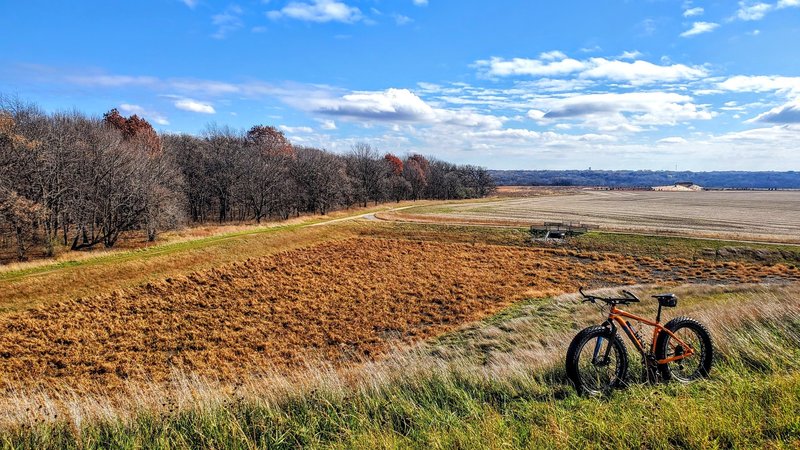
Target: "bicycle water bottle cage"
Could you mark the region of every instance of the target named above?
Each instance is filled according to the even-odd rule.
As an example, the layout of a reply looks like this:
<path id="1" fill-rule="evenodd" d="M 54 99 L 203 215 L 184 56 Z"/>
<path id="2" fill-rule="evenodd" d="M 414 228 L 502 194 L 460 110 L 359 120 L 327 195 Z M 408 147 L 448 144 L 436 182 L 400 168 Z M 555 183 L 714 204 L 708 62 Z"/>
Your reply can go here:
<path id="1" fill-rule="evenodd" d="M 677 302 L 678 300 L 677 296 L 671 293 L 661 294 L 656 295 L 652 296 L 658 300 L 660 306 L 665 307 L 673 307 L 677 306 Z"/>

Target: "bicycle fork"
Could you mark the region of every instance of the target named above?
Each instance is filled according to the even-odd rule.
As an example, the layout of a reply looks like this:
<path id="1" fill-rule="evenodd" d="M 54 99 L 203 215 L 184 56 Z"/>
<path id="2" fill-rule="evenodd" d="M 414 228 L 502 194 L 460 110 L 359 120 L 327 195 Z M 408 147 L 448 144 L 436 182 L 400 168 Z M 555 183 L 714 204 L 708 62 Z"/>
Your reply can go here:
<path id="1" fill-rule="evenodd" d="M 603 366 L 609 364 L 609 356 L 611 348 L 611 343 L 610 339 L 601 360 L 598 360 L 598 357 L 601 350 L 604 338 L 601 336 L 597 338 L 597 339 L 593 353 L 592 364 L 595 366 Z"/>

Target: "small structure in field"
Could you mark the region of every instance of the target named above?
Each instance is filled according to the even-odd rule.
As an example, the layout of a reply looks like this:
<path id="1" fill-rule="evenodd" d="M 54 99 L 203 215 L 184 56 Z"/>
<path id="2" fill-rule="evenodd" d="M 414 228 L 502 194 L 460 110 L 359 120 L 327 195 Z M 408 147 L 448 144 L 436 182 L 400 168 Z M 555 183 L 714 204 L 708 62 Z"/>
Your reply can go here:
<path id="1" fill-rule="evenodd" d="M 703 187 L 698 185 L 691 181 L 687 181 L 685 182 L 678 182 L 672 185 L 662 186 L 654 186 L 652 189 L 656 191 L 685 192 L 702 191 L 705 189 Z"/>
<path id="2" fill-rule="evenodd" d="M 592 229 L 598 228 L 597 226 L 578 222 L 546 222 L 541 225 L 532 225 L 529 231 L 533 239 L 544 240 L 562 240 L 583 234 Z"/>

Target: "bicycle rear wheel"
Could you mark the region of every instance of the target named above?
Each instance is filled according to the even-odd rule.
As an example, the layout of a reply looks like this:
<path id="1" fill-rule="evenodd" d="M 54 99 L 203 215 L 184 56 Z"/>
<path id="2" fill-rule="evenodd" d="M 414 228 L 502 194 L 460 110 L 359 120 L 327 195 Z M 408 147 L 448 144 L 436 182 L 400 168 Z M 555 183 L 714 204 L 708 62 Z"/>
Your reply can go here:
<path id="1" fill-rule="evenodd" d="M 659 334 L 656 344 L 656 359 L 661 360 L 685 354 L 688 346 L 694 351 L 693 355 L 668 363 L 659 365 L 659 369 L 664 380 L 675 380 L 683 383 L 687 383 L 700 378 L 708 377 L 713 362 L 713 344 L 711 336 L 707 329 L 699 321 L 686 317 L 679 317 L 672 320 L 665 325 L 683 344 L 665 332 Z"/>
<path id="2" fill-rule="evenodd" d="M 601 395 L 624 385 L 628 368 L 628 355 L 624 344 L 617 334 L 602 326 L 597 326 L 584 329 L 574 338 L 567 352 L 566 365 L 567 375 L 581 395 Z"/>

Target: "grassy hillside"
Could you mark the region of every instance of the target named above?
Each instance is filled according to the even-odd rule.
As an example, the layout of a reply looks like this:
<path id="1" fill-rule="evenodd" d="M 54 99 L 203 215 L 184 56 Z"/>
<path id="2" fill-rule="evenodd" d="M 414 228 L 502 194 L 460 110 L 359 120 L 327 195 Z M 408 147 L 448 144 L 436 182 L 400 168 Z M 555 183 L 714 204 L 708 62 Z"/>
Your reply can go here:
<path id="1" fill-rule="evenodd" d="M 570 338 L 580 327 L 603 320 L 593 306 L 579 304 L 573 296 L 526 301 L 490 318 L 409 351 L 400 351 L 387 360 L 339 371 L 316 369 L 289 378 L 269 374 L 227 388 L 211 381 L 177 376 L 171 386 L 128 387 L 139 395 L 121 391 L 117 400 L 66 394 L 61 397 L 29 395 L 3 412 L 0 442 L 5 448 L 298 448 L 554 448 L 591 447 L 704 448 L 749 447 L 796 448 L 800 441 L 800 296 L 797 284 L 785 286 L 682 287 L 677 290 L 682 299 L 676 313 L 691 315 L 706 323 L 713 333 L 719 352 L 711 379 L 686 386 L 678 384 L 646 385 L 634 375 L 629 388 L 605 398 L 578 398 L 564 381 L 562 358 Z M 649 302 L 632 309 L 645 313 L 655 308 Z M 638 293 L 647 295 L 652 290 L 643 286 Z"/>

